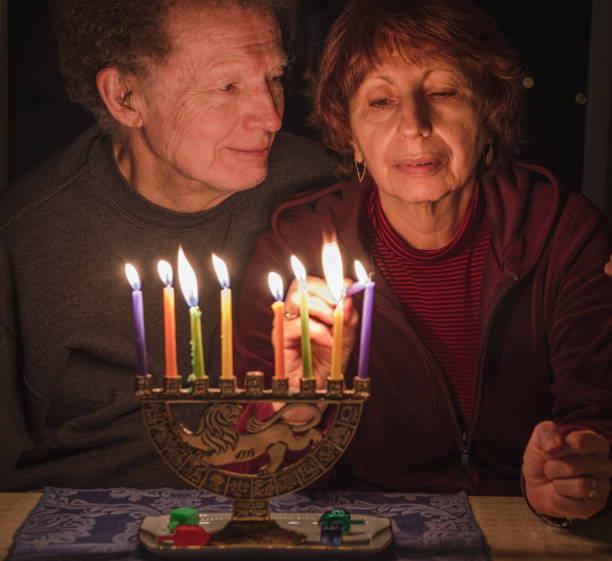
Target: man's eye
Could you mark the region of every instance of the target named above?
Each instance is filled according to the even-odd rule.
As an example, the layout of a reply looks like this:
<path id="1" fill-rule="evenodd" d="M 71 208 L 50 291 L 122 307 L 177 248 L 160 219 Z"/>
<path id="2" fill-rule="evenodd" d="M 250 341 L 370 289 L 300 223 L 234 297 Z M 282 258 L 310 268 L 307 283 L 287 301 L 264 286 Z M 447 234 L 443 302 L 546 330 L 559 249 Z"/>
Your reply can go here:
<path id="1" fill-rule="evenodd" d="M 285 66 L 281 66 L 275 73 L 270 76 L 269 81 L 277 83 L 283 83 L 285 78 L 286 78 L 287 67 Z"/>
<path id="2" fill-rule="evenodd" d="M 235 87 L 236 86 L 232 83 L 226 85 L 221 88 L 221 91 L 230 91 L 234 89 Z"/>
<path id="3" fill-rule="evenodd" d="M 379 98 L 371 101 L 369 103 L 370 106 L 376 108 L 383 108 L 387 107 L 390 103 L 390 100 L 386 98 Z"/>

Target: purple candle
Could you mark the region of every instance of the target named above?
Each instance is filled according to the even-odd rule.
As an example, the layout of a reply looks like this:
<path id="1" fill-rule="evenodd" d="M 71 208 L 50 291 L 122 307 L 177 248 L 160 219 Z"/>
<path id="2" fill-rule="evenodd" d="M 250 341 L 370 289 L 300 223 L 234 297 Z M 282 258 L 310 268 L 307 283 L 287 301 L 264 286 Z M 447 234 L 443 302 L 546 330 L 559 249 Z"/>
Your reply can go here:
<path id="1" fill-rule="evenodd" d="M 362 307 L 362 311 L 358 368 L 357 377 L 363 379 L 368 378 L 368 371 L 370 351 L 371 325 L 373 298 L 375 284 L 367 274 L 361 263 L 355 260 L 355 271 L 358 278 L 359 282 L 363 287 L 364 293 Z"/>
<path id="2" fill-rule="evenodd" d="M 137 360 L 137 369 L 140 376 L 147 376 L 147 362 L 145 336 L 144 318 L 143 311 L 143 301 L 140 278 L 136 270 L 131 264 L 127 263 L 125 267 L 126 276 L 132 288 L 132 297 L 136 344 Z"/>
<path id="3" fill-rule="evenodd" d="M 364 290 L 364 285 L 360 282 L 356 282 L 352 284 L 346 289 L 345 296 L 345 297 L 349 297 L 355 295 L 355 294 Z"/>

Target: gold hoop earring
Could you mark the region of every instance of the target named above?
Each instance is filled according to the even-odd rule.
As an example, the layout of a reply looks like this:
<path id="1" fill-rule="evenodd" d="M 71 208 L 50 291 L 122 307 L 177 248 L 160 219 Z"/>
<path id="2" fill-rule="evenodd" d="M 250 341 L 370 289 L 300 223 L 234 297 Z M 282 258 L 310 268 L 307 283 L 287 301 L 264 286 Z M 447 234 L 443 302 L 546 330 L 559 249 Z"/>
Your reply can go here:
<path id="1" fill-rule="evenodd" d="M 492 161 L 493 162 L 494 157 L 494 153 L 493 142 L 488 145 L 489 147 L 485 156 L 485 162 L 487 166 L 491 166 Z"/>
<path id="2" fill-rule="evenodd" d="M 367 166 L 365 161 L 361 162 L 358 162 L 355 158 L 354 160 L 357 177 L 359 182 L 362 183 L 365 177 L 366 173 Z"/>

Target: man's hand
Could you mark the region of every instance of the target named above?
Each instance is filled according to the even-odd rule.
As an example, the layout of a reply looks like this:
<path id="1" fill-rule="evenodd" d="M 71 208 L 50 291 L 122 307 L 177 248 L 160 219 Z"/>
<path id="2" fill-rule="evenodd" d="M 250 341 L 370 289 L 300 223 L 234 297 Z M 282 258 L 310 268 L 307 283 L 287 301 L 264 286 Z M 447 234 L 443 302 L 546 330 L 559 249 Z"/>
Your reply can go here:
<path id="1" fill-rule="evenodd" d="M 523 457 L 523 474 L 525 481 L 526 497 L 530 504 L 537 512 L 554 517 L 587 519 L 604 508 L 611 490 L 612 463 L 608 458 L 609 444 L 606 438 L 588 430 L 577 430 L 569 433 L 563 437 L 558 427 L 551 421 L 543 421 L 536 426 L 526 447 Z"/>
<path id="2" fill-rule="evenodd" d="M 330 371 L 333 336 L 333 316 L 335 305 L 327 285 L 321 278 L 309 276 L 307 281 L 309 316 L 309 325 L 311 345 L 313 374 L 316 380 L 317 388 L 325 388 Z M 302 376 L 300 305 L 300 297 L 297 281 L 293 280 L 285 299 L 284 344 L 286 374 L 290 381 L 290 387 L 295 390 L 299 389 L 299 381 Z M 358 321 L 358 315 L 352 306 L 352 299 L 347 297 L 344 301 L 344 318 L 342 360 L 343 371 L 356 339 L 356 329 Z M 272 332 L 272 341 L 276 340 Z"/>

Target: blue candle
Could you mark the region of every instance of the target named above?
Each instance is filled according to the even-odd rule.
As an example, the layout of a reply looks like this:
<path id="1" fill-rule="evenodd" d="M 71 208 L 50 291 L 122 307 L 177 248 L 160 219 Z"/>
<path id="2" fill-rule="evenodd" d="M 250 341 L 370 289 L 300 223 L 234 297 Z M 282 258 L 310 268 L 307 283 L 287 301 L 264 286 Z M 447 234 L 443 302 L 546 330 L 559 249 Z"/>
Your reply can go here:
<path id="1" fill-rule="evenodd" d="M 368 378 L 368 373 L 370 350 L 371 327 L 373 299 L 375 284 L 365 270 L 359 261 L 355 261 L 355 271 L 361 285 L 363 286 L 364 295 L 363 299 L 362 310 L 359 356 L 358 361 L 358 370 L 357 377 L 363 379 Z"/>
<path id="2" fill-rule="evenodd" d="M 147 362 L 143 305 L 143 298 L 141 288 L 141 282 L 138 274 L 136 270 L 130 263 L 125 264 L 125 272 L 128 280 L 132 288 L 132 292 L 133 310 L 136 342 L 137 362 L 137 370 L 140 376 L 147 376 Z"/>

